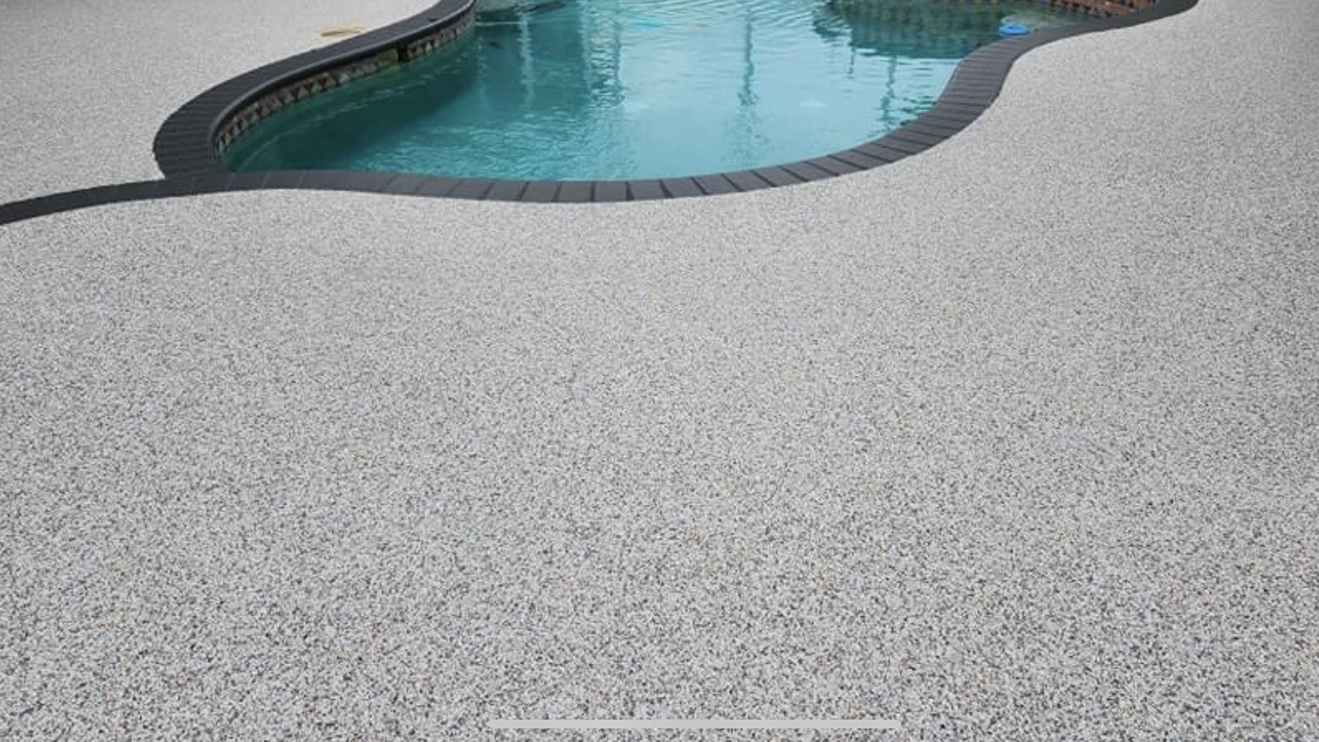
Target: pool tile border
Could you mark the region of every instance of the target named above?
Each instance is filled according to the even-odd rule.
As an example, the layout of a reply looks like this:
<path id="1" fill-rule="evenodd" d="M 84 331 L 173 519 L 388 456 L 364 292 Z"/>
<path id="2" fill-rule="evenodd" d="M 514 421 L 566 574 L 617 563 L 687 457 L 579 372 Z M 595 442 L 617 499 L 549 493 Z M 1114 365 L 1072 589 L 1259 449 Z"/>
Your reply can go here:
<path id="1" fill-rule="evenodd" d="M 434 30 L 417 39 L 394 41 L 392 45 L 283 84 L 244 105 L 236 113 L 228 114 L 212 138 L 216 157 L 222 156 L 228 148 L 257 124 L 281 111 L 322 93 L 365 79 L 385 70 L 428 56 L 460 40 L 474 25 L 474 3 L 470 3 L 450 22 L 438 22 Z M 156 149 L 158 157 L 163 145 L 167 153 L 177 140 L 169 135 L 163 142 L 158 134 Z M 201 132 L 195 133 L 185 120 L 178 128 L 185 129 L 188 139 L 195 139 Z"/>
<path id="2" fill-rule="evenodd" d="M 120 202 L 249 190 L 336 190 L 424 197 L 547 203 L 592 203 L 655 200 L 734 194 L 838 177 L 887 165 L 921 153 L 962 132 L 996 101 L 1013 63 L 1026 52 L 1053 41 L 1152 21 L 1192 9 L 1199 0 L 1156 0 L 1147 7 L 1077 25 L 994 42 L 971 53 L 958 66 L 945 90 L 928 112 L 885 136 L 820 158 L 748 170 L 659 180 L 534 182 L 444 178 L 417 174 L 322 171 L 281 171 L 231 174 L 220 162 L 222 149 L 263 117 L 281 109 L 303 89 L 307 98 L 334 78 L 334 87 L 395 64 L 435 51 L 463 36 L 473 23 L 475 0 L 443 0 L 421 14 L 360 36 L 267 65 L 222 83 L 198 96 L 168 118 L 156 136 L 154 151 L 164 179 L 95 187 L 0 204 L 0 225 L 60 212 Z M 1143 0 L 1113 0 L 1130 8 Z"/>

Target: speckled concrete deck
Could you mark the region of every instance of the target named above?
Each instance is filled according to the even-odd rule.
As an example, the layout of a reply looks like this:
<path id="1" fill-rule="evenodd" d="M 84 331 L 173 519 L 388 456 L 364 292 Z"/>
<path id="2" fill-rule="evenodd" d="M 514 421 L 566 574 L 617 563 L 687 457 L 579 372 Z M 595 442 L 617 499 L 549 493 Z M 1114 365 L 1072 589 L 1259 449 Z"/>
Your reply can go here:
<path id="1" fill-rule="evenodd" d="M 111 206 L 0 227 L 0 739 L 474 739 L 1316 740 L 1319 731 L 1319 288 L 1318 9 L 1308 0 L 1204 0 L 1196 10 L 1160 23 L 1046 47 L 1021 61 L 999 103 L 967 132 L 926 154 L 887 168 L 798 188 L 669 203 L 543 207 L 324 193 L 249 193 Z M 901 732 L 523 734 L 488 730 L 492 717 L 887 717 L 901 720 Z M 43 158 L 9 154 L 8 167 L 54 168 Z"/>
<path id="2" fill-rule="evenodd" d="M 319 33 L 336 26 L 378 27 L 413 14 L 432 4 L 434 0 L 223 0 L 115 0 L 111 2 L 40 1 L 0 2 L 0 203 L 79 188 L 160 177 L 152 152 L 152 141 L 163 120 L 191 98 L 218 83 L 269 62 L 334 42 Z"/>

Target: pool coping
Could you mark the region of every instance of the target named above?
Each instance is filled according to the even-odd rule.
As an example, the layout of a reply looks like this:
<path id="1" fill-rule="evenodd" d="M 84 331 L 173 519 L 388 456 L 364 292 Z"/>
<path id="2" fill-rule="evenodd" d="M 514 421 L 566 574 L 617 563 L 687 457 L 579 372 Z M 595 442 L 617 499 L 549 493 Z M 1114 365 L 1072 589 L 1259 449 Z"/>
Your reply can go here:
<path id="1" fill-rule="evenodd" d="M 475 0 L 442 0 L 423 12 L 368 33 L 266 65 L 215 86 L 183 105 L 163 123 L 152 146 L 164 179 L 106 185 L 0 204 L 0 225 L 65 211 L 121 202 L 251 190 L 327 190 L 460 199 L 543 203 L 589 203 L 655 200 L 731 194 L 801 184 L 881 167 L 931 149 L 966 129 L 996 101 L 1015 61 L 1030 50 L 1062 39 L 1136 25 L 1178 14 L 1194 7 L 1199 0 L 1159 0 L 1148 9 L 996 41 L 972 52 L 960 62 L 935 104 L 921 116 L 878 139 L 820 157 L 750 170 L 671 178 L 616 181 L 521 181 L 473 178 L 459 179 L 405 173 L 325 171 L 276 171 L 236 173 L 225 169 L 215 148 L 216 133 L 240 109 L 280 86 L 415 40 L 459 22 L 473 8 Z"/>

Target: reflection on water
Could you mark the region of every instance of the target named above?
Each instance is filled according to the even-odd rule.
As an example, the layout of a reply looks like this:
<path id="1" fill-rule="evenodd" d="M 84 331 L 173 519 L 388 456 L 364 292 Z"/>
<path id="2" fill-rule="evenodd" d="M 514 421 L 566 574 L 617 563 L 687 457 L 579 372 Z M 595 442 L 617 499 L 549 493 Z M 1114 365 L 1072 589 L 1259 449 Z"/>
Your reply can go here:
<path id="1" fill-rule="evenodd" d="M 238 143 L 226 157 L 235 169 L 355 169 L 521 179 L 610 179 L 660 177 L 743 169 L 816 156 L 878 137 L 920 114 L 934 102 L 960 58 L 993 39 L 1004 16 L 1028 13 L 1043 23 L 1074 22 L 1082 18 L 1023 0 L 964 2 L 943 0 L 556 0 L 532 6 L 481 14 L 472 38 L 455 50 L 327 94 L 275 117 Z"/>
<path id="2" fill-rule="evenodd" d="M 961 59 L 977 48 L 997 38 L 997 29 L 1004 21 L 1016 22 L 1037 29 L 1073 23 L 1081 19 L 1074 15 L 1061 13 L 1046 6 L 1031 3 L 955 0 L 828 0 L 817 4 L 816 31 L 825 35 L 845 35 L 854 48 L 893 57 L 914 55 L 947 59 Z"/>

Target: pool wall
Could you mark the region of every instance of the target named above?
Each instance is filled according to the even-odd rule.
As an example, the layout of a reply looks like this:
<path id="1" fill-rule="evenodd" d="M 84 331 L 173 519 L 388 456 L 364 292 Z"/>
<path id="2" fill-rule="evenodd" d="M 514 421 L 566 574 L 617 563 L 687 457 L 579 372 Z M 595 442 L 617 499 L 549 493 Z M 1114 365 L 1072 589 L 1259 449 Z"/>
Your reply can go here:
<path id="1" fill-rule="evenodd" d="M 453 44 L 473 29 L 477 0 L 443 0 L 426 11 L 405 20 L 343 42 L 309 52 L 254 70 L 209 90 L 183 106 L 166 120 L 153 143 L 157 162 L 166 176 L 209 171 L 220 166 L 219 157 L 238 139 L 264 119 L 315 96 L 351 84 L 388 69 L 420 59 Z"/>
<path id="2" fill-rule="evenodd" d="M 441 26 L 433 32 L 415 39 L 399 41 L 381 50 L 373 50 L 365 55 L 284 84 L 275 90 L 262 94 L 223 121 L 214 137 L 216 155 L 222 155 L 230 145 L 259 122 L 288 107 L 325 92 L 348 85 L 382 71 L 429 55 L 450 45 L 472 29 L 475 15 L 469 9 L 452 22 Z"/>
<path id="3" fill-rule="evenodd" d="M 1195 6 L 1199 0 L 1058 0 L 1053 4 L 1081 6 L 1095 16 L 1116 13 L 1090 22 L 997 41 L 970 53 L 960 64 L 934 106 L 922 116 L 879 139 L 815 159 L 744 171 L 657 180 L 617 181 L 511 181 L 445 178 L 403 173 L 315 171 L 228 172 L 221 163 L 220 152 L 262 118 L 284 108 L 291 92 L 295 102 L 324 91 L 330 73 L 340 87 L 340 73 L 350 82 L 452 44 L 471 28 L 475 0 L 442 0 L 428 11 L 369 33 L 257 69 L 219 85 L 188 102 L 167 120 L 155 138 L 154 153 L 165 178 L 84 189 L 0 205 L 0 224 L 68 210 L 117 202 L 258 189 L 342 190 L 399 195 L 533 202 L 612 202 L 730 194 L 820 180 L 886 165 L 930 149 L 964 130 L 996 100 L 1014 61 L 1030 50 L 1063 38 L 1131 26 L 1184 12 Z"/>
<path id="4" fill-rule="evenodd" d="M 1082 12 L 1099 17 L 1109 17 L 1123 15 L 1130 12 L 1145 10 L 1156 4 L 1157 0 L 1046 0 L 1049 4 L 1066 9 Z"/>

